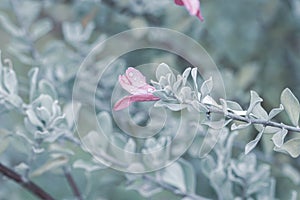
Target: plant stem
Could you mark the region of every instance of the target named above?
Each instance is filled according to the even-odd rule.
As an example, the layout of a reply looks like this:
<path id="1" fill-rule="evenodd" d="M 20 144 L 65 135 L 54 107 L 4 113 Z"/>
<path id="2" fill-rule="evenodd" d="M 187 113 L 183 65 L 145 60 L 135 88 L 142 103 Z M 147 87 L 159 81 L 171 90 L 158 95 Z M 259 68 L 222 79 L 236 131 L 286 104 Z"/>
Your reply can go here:
<path id="1" fill-rule="evenodd" d="M 283 123 L 280 123 L 272 121 L 261 119 L 257 119 L 239 115 L 229 112 L 226 114 L 224 113 L 222 109 L 210 106 L 208 108 L 211 113 L 217 113 L 224 114 L 225 117 L 234 120 L 244 122 L 252 124 L 260 124 L 264 126 L 268 126 L 275 127 L 288 130 L 289 131 L 300 132 L 300 128 L 298 127 L 287 125 Z"/>
<path id="2" fill-rule="evenodd" d="M 72 190 L 74 195 L 75 195 L 78 200 L 83 200 L 82 196 L 81 195 L 80 191 L 77 186 L 74 179 L 73 178 L 71 174 L 69 169 L 67 167 L 63 167 L 64 174 Z"/>
<path id="3" fill-rule="evenodd" d="M 26 180 L 20 175 L 9 168 L 5 166 L 0 163 L 0 172 L 5 176 L 13 180 L 21 186 L 23 187 L 33 194 L 41 199 L 46 200 L 54 200 L 54 198 L 37 185 L 31 181 L 30 180 Z"/>

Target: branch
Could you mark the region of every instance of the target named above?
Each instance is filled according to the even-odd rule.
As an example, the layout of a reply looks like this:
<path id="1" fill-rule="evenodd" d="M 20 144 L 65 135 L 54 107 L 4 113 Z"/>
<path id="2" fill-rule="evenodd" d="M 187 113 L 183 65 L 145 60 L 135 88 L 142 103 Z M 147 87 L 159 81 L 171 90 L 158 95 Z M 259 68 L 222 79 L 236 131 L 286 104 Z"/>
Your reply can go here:
<path id="1" fill-rule="evenodd" d="M 174 187 L 163 182 L 158 180 L 151 176 L 147 175 L 143 175 L 143 178 L 146 180 L 156 184 L 157 185 L 166 190 L 170 191 L 176 195 L 183 197 L 187 197 L 194 200 L 211 200 L 209 199 L 201 196 L 195 195 L 197 194 L 192 194 L 181 191 Z"/>
<path id="2" fill-rule="evenodd" d="M 26 189 L 33 194 L 41 199 L 46 200 L 53 200 L 55 199 L 37 185 L 31 181 L 23 179 L 22 176 L 5 166 L 0 163 L 0 172 L 5 176 L 13 180 L 21 186 Z"/>
<path id="3" fill-rule="evenodd" d="M 226 117 L 234 120 L 248 123 L 253 124 L 260 124 L 264 126 L 268 126 L 275 127 L 288 130 L 289 131 L 300 132 L 300 128 L 284 124 L 285 123 L 280 123 L 272 121 L 270 121 L 262 119 L 258 119 L 250 118 L 246 116 L 243 116 L 235 114 L 229 111 L 227 114 L 224 113 L 222 109 L 215 107 L 209 106 L 208 109 L 211 113 L 218 113 L 222 114 Z"/>
<path id="4" fill-rule="evenodd" d="M 74 195 L 75 195 L 78 200 L 83 200 L 82 196 L 81 195 L 80 191 L 77 186 L 74 179 L 73 178 L 71 174 L 69 169 L 65 167 L 63 167 L 64 174 L 72 190 Z"/>

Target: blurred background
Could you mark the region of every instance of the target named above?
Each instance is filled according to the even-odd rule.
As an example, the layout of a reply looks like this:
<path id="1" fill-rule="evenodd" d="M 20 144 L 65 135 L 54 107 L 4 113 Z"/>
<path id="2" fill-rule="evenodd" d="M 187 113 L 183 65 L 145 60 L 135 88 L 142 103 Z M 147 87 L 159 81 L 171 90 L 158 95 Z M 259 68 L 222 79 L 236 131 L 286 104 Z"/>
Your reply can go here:
<path id="1" fill-rule="evenodd" d="M 29 79 L 27 74 L 31 68 L 36 67 L 40 68 L 40 76 L 51 82 L 56 90 L 61 104 L 65 104 L 72 100 L 72 90 L 76 73 L 83 60 L 93 47 L 100 42 L 125 30 L 143 27 L 157 27 L 168 28 L 186 34 L 202 45 L 215 62 L 222 75 L 225 86 L 227 99 L 239 102 L 246 109 L 250 98 L 250 90 L 256 90 L 264 100 L 263 105 L 268 111 L 272 108 L 279 106 L 281 91 L 288 86 L 299 99 L 300 95 L 300 0 L 235 0 L 227 1 L 201 0 L 201 10 L 204 17 L 204 22 L 189 14 L 185 8 L 177 5 L 171 0 L 63 0 L 24 1 L 12 0 L 0 0 L 0 47 L 2 54 L 2 59 L 7 58 L 11 59 L 19 81 L 19 92 L 26 100 L 29 89 Z M 189 67 L 189 63 L 177 56 L 170 53 L 156 50 L 141 50 L 124 55 L 116 60 L 112 65 L 121 66 L 105 73 L 107 78 L 100 81 L 93 77 L 93 71 L 80 75 L 79 79 L 82 83 L 82 91 L 76 100 L 90 104 L 89 99 L 84 98 L 84 94 L 90 94 L 89 88 L 91 84 L 98 83 L 99 91 L 96 95 L 96 110 L 111 112 L 111 90 L 116 84 L 118 74 L 122 74 L 127 67 L 140 65 L 144 63 L 159 63 L 164 62 L 180 72 Z M 284 154 L 273 151 L 273 145 L 270 140 L 272 136 L 266 135 L 254 152 L 259 163 L 267 164 L 270 168 L 271 176 L 276 180 L 275 195 L 277 199 L 290 199 L 293 191 L 300 191 L 300 158 L 293 159 Z M 125 182 L 126 178 L 124 174 L 110 169 L 94 172 L 93 177 L 89 177 L 89 189 L 84 188 L 88 179 L 80 170 L 74 171 L 81 189 L 88 190 L 87 199 L 147 199 L 134 190 L 127 190 Z M 217 194 L 209 185 L 213 182 L 203 175 L 199 166 L 202 161 L 187 153 L 182 157 L 193 166 L 197 176 L 197 183 L 196 192 L 217 200 Z M 71 192 L 57 189 L 54 183 L 61 180 L 60 176 L 52 177 L 48 173 L 36 179 L 44 187 L 58 195 L 58 199 L 73 199 L 68 196 Z M 0 199 L 12 199 L 6 194 L 15 195 L 16 199 L 35 199 L 12 182 L 5 181 L 0 189 Z M 249 128 L 240 132 L 236 138 L 233 150 L 233 156 L 237 158 L 243 150 L 244 145 L 256 136 L 255 128 Z M 141 124 L 145 123 L 145 115 L 137 104 L 131 111 L 136 117 L 136 122 Z M 19 120 L 17 116 L 13 116 L 9 120 L 2 117 L 0 124 L 2 129 L 9 129 L 14 126 L 14 122 Z M 178 199 L 166 191 L 148 199 Z M 173 38 L 158 35 L 166 46 L 174 43 Z M 197 57 L 197 53 L 184 44 L 180 44 L 182 48 L 192 56 Z M 93 127 L 87 118 L 83 118 L 84 130 L 90 131 Z M 288 122 L 287 116 L 282 114 L 276 120 L 284 122 Z M 54 180 L 52 184 L 47 182 L 48 177 Z M 10 194 L 11 191 L 17 191 L 21 194 Z M 6 155 L 11 158 L 14 152 Z M 118 42 L 114 48 L 123 44 Z M 16 156 L 16 160 L 21 159 Z"/>

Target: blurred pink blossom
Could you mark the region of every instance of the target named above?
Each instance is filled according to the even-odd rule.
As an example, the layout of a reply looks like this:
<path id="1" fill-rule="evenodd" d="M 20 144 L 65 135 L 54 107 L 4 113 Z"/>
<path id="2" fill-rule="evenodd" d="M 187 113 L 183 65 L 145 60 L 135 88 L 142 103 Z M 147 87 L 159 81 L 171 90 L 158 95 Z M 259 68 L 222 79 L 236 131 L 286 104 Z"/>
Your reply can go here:
<path id="1" fill-rule="evenodd" d="M 126 70 L 126 71 L 125 75 L 120 75 L 119 78 L 119 82 L 122 87 L 130 93 L 133 95 L 123 97 L 123 98 L 118 101 L 114 106 L 114 110 L 119 110 L 123 109 L 127 107 L 133 102 L 152 101 L 156 101 L 160 99 L 152 94 L 155 90 L 155 88 L 146 83 L 146 79 L 145 76 L 143 76 L 141 72 L 131 67 Z"/>
<path id="2" fill-rule="evenodd" d="M 202 21 L 204 21 L 204 19 L 201 13 L 200 6 L 200 1 L 198 0 L 174 0 L 176 4 L 181 6 L 185 6 L 187 10 L 188 10 L 191 15 L 195 15 L 196 16 Z"/>

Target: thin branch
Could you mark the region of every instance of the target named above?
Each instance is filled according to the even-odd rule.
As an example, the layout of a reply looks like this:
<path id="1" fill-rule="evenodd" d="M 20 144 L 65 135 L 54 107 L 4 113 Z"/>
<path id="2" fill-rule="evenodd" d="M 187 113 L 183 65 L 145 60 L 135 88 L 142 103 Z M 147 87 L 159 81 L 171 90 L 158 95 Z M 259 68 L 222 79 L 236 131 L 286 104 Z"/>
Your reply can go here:
<path id="1" fill-rule="evenodd" d="M 67 167 L 63 167 L 64 174 L 73 192 L 73 193 L 78 200 L 83 200 L 83 197 L 82 199 L 81 193 L 76 184 L 75 181 L 72 176 L 69 169 Z"/>
<path id="2" fill-rule="evenodd" d="M 178 189 L 170 185 L 158 180 L 151 176 L 147 175 L 143 175 L 143 178 L 146 180 L 156 184 L 157 185 L 166 190 L 170 191 L 176 195 L 180 196 L 184 198 L 185 197 L 189 197 L 190 199 L 197 200 L 211 200 L 208 198 L 206 198 L 198 195 L 185 192 L 181 191 Z"/>
<path id="3" fill-rule="evenodd" d="M 209 106 L 208 108 L 211 113 L 217 113 L 222 114 L 227 118 L 238 121 L 254 124 L 260 124 L 264 126 L 276 127 L 281 129 L 285 129 L 289 131 L 300 132 L 300 127 L 298 127 L 287 125 L 283 123 L 280 123 L 268 120 L 251 118 L 250 117 L 238 115 L 231 112 L 228 112 L 226 115 L 222 109 L 215 107 Z"/>
<path id="4" fill-rule="evenodd" d="M 26 180 L 20 175 L 9 168 L 5 166 L 0 163 L 0 172 L 5 176 L 13 180 L 21 186 L 26 189 L 33 194 L 41 199 L 46 200 L 54 200 L 54 198 L 37 185 L 31 181 L 27 180 Z"/>

